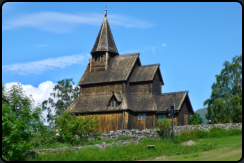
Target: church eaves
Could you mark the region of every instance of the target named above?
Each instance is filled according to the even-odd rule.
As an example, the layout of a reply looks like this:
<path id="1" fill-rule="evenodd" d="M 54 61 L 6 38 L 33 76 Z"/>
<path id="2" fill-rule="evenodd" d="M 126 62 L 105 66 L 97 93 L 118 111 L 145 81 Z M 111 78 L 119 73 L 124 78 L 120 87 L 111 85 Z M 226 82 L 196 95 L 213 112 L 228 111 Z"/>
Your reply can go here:
<path id="1" fill-rule="evenodd" d="M 116 53 L 114 54 L 119 54 L 114 41 L 112 34 L 107 18 L 107 9 L 105 9 L 105 16 L 99 32 L 96 40 L 91 52 L 91 54 L 97 52 L 103 52 L 101 51 Z"/>

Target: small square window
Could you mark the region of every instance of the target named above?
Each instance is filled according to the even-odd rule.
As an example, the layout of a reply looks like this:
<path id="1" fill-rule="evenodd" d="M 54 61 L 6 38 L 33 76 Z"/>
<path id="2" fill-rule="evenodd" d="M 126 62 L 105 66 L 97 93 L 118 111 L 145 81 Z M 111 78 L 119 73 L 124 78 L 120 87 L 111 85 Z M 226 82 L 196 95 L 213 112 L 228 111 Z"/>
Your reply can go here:
<path id="1" fill-rule="evenodd" d="M 118 101 L 115 101 L 115 107 L 118 107 Z"/>
<path id="2" fill-rule="evenodd" d="M 141 114 L 138 114 L 138 118 L 140 121 L 141 117 Z"/>
<path id="3" fill-rule="evenodd" d="M 166 118 L 166 114 L 160 114 L 162 115 L 158 115 L 158 119 L 165 119 Z"/>
<path id="4" fill-rule="evenodd" d="M 146 117 L 146 113 L 143 113 L 143 118 L 141 119 L 145 119 Z"/>
<path id="5" fill-rule="evenodd" d="M 146 113 L 139 113 L 138 115 L 138 119 L 141 120 L 146 118 Z"/>
<path id="6" fill-rule="evenodd" d="M 112 103 L 112 107 L 114 107 L 114 101 L 110 102 Z"/>

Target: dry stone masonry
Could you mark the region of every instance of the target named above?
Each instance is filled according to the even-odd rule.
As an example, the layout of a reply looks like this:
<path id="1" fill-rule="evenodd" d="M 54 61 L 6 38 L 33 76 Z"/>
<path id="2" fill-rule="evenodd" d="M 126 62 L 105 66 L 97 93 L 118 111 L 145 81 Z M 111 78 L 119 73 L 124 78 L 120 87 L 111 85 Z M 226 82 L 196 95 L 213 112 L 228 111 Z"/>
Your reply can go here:
<path id="1" fill-rule="evenodd" d="M 147 129 L 139 131 L 138 129 L 134 129 L 130 130 L 124 129 L 126 130 L 121 130 L 113 131 L 102 133 L 101 139 L 109 139 L 118 138 L 122 136 L 131 136 L 135 139 L 133 140 L 139 141 L 144 138 L 147 137 L 154 138 L 159 137 L 159 134 L 158 134 L 160 130 L 158 129 Z M 209 131 L 212 127 L 218 127 L 223 128 L 228 130 L 229 128 L 238 129 L 242 129 L 242 123 L 228 123 L 224 124 L 215 124 L 197 125 L 191 125 L 179 126 L 175 126 L 173 127 L 174 133 L 174 135 L 180 134 L 183 130 L 187 130 L 189 131 L 195 129 L 205 130 Z M 173 130 L 170 130 L 170 135 L 172 131 Z"/>
<path id="2" fill-rule="evenodd" d="M 104 142 L 100 144 L 91 145 L 87 145 L 93 147 L 105 148 L 107 146 L 116 145 L 121 146 L 119 145 L 129 144 L 133 142 L 137 143 L 144 138 L 148 137 L 149 138 L 158 138 L 159 136 L 159 129 L 147 129 L 139 131 L 138 129 L 134 129 L 130 130 L 125 129 L 123 130 L 112 131 L 103 133 L 102 132 L 101 139 L 111 139 L 118 138 L 122 136 L 128 136 L 133 137 L 133 139 L 125 141 L 121 140 L 113 143 L 107 144 Z M 216 127 L 227 129 L 227 130 L 231 128 L 236 129 L 242 129 L 242 123 L 227 123 L 225 124 L 216 124 L 196 125 L 176 126 L 173 128 L 174 132 L 174 135 L 180 134 L 183 130 L 187 130 L 189 131 L 196 128 L 196 129 L 205 130 L 209 131 L 211 128 Z M 63 151 L 68 149 L 71 150 L 78 150 L 87 147 L 87 146 L 82 146 L 78 147 L 71 147 L 69 148 L 67 147 L 55 149 L 47 149 L 31 150 L 26 152 L 27 155 L 37 154 L 41 154 L 55 152 Z M 91 136 L 90 139 L 94 139 Z M 170 134 L 172 131 L 171 129 Z"/>

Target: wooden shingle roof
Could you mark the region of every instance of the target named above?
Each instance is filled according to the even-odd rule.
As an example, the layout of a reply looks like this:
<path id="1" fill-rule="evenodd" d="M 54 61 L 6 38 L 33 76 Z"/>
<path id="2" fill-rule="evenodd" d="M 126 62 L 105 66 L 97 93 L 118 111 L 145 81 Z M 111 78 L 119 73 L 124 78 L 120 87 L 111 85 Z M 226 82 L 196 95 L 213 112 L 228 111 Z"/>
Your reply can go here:
<path id="1" fill-rule="evenodd" d="M 134 69 L 131 76 L 129 80 L 130 83 L 135 82 L 152 81 L 154 77 L 156 72 L 158 69 L 160 65 L 161 64 L 155 64 L 153 65 L 139 66 Z"/>
<path id="2" fill-rule="evenodd" d="M 89 66 L 91 65 L 89 64 L 88 64 L 86 69 L 78 84 L 79 85 L 93 84 L 109 82 L 121 81 L 125 81 L 128 79 L 129 75 L 131 72 L 136 61 L 139 57 L 138 57 L 140 53 L 134 53 L 136 54 L 123 55 L 119 55 L 115 56 L 112 58 L 111 59 L 108 66 L 108 69 L 104 71 L 98 71 L 90 72 Z"/>
<path id="3" fill-rule="evenodd" d="M 175 102 L 175 110 L 179 110 L 180 109 L 183 102 L 185 98 L 188 93 L 188 91 L 181 91 L 183 92 L 179 92 L 165 93 L 160 95 L 160 94 L 158 95 L 154 95 L 155 102 L 157 106 L 157 111 L 167 111 L 165 110 L 170 109 L 170 106 L 173 106 Z"/>
<path id="4" fill-rule="evenodd" d="M 135 111 L 157 111 L 157 107 L 156 109 L 154 99 L 152 94 L 135 94 L 133 95 L 126 95 L 126 97 L 128 109 Z"/>
<path id="5" fill-rule="evenodd" d="M 113 95 L 114 95 L 119 98 L 119 99 L 122 103 L 122 105 L 118 108 L 121 109 L 127 109 L 127 105 L 123 94 L 119 92 L 111 92 L 111 94 L 101 95 L 95 95 L 97 96 L 92 95 L 80 96 L 72 103 L 66 111 L 67 111 L 70 113 L 80 113 L 97 112 L 101 112 L 108 111 L 109 101 Z"/>
<path id="6" fill-rule="evenodd" d="M 175 102 L 175 110 L 179 111 L 183 103 L 186 99 L 189 101 L 190 107 L 191 112 L 194 113 L 193 109 L 190 103 L 188 95 L 188 91 L 183 91 L 181 92 L 177 92 L 161 94 L 149 94 L 151 93 L 145 94 L 125 94 L 125 95 L 120 92 L 115 92 L 116 96 L 118 96 L 121 102 L 121 106 L 120 106 L 119 110 L 129 109 L 135 112 L 146 112 L 150 111 L 159 112 L 166 112 Z M 108 111 L 108 107 L 109 103 L 108 102 L 112 95 L 114 95 L 111 91 L 111 94 L 107 95 L 99 95 L 93 96 L 95 95 L 85 96 L 79 96 L 71 105 L 67 110 L 68 112 L 72 113 L 76 113 L 93 112 Z"/>
<path id="7" fill-rule="evenodd" d="M 91 51 L 91 54 L 97 52 L 105 51 L 107 52 L 111 52 L 117 54 L 119 54 L 115 44 L 111 30 L 107 19 L 107 10 L 105 10 L 105 16 L 100 29 L 96 40 L 94 45 Z"/>

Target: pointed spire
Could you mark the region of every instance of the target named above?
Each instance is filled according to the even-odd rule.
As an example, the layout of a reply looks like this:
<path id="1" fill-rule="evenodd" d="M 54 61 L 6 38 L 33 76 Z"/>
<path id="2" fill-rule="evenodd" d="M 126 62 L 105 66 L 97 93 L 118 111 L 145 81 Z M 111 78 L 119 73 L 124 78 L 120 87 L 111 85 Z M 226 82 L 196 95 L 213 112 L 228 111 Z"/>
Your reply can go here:
<path id="1" fill-rule="evenodd" d="M 91 52 L 91 54 L 95 52 L 100 52 L 100 51 L 116 53 L 117 54 L 119 54 L 114 41 L 112 34 L 107 18 L 107 9 L 105 9 L 104 19 L 102 23 L 101 27 L 96 40 Z"/>

